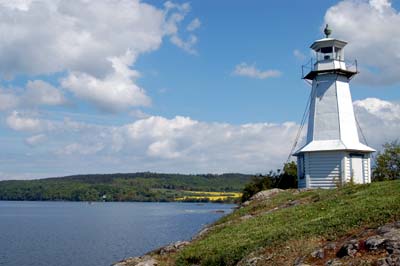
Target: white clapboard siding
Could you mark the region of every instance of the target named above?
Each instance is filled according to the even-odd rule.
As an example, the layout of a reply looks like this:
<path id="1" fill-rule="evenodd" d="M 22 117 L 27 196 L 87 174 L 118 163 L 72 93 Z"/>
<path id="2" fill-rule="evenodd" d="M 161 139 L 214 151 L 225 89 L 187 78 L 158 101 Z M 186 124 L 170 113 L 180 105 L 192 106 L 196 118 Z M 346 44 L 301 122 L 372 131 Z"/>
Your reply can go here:
<path id="1" fill-rule="evenodd" d="M 364 183 L 368 183 L 372 182 L 370 180 L 370 170 L 369 172 L 370 166 L 369 168 L 370 159 L 367 157 L 363 159 L 363 169 L 364 179 Z"/>
<path id="2" fill-rule="evenodd" d="M 343 152 L 329 151 L 331 152 L 315 152 L 309 153 L 308 160 L 308 169 L 309 183 L 308 187 L 313 188 L 332 188 L 336 187 L 339 182 L 341 182 L 341 171 L 342 166 Z"/>

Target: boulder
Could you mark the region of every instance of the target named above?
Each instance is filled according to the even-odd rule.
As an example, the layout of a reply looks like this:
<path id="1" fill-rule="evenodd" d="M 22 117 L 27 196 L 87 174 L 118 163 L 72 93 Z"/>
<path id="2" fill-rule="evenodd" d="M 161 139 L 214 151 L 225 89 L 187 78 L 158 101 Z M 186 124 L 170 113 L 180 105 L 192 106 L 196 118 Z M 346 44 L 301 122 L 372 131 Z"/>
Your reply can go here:
<path id="1" fill-rule="evenodd" d="M 383 236 L 375 235 L 377 236 L 372 236 L 368 238 L 365 242 L 365 245 L 368 250 L 376 250 L 381 247 L 384 242 L 385 242 L 385 238 L 381 237 Z"/>
<path id="2" fill-rule="evenodd" d="M 181 249 L 185 246 L 189 244 L 189 242 L 187 241 L 180 241 L 173 243 L 159 249 L 154 252 L 161 255 L 172 253 L 174 253 Z"/>
<path id="3" fill-rule="evenodd" d="M 282 189 L 274 188 L 275 189 L 264 190 L 257 193 L 250 198 L 251 201 L 256 200 L 263 200 L 268 199 L 282 191 L 283 191 Z"/>
<path id="4" fill-rule="evenodd" d="M 353 239 L 344 244 L 340 249 L 337 254 L 337 256 L 341 258 L 345 256 L 349 256 L 353 257 L 358 251 L 359 249 L 359 245 L 357 240 Z"/>
<path id="5" fill-rule="evenodd" d="M 313 258 L 322 259 L 325 257 L 324 249 L 320 248 L 322 249 L 319 249 L 314 251 L 310 254 Z"/>
<path id="6" fill-rule="evenodd" d="M 253 216 L 248 214 L 245 215 L 240 217 L 241 220 L 247 220 L 253 218 Z"/>
<path id="7" fill-rule="evenodd" d="M 325 264 L 325 266 L 339 266 L 344 264 L 337 259 L 330 259 L 332 260 L 328 260 Z"/>

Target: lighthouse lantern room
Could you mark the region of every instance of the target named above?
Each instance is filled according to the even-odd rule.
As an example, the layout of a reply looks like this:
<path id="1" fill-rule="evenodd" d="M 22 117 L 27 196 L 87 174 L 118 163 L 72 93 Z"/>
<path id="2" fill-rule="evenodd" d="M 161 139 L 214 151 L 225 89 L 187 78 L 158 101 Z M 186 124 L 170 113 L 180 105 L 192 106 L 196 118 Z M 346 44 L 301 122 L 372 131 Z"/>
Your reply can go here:
<path id="1" fill-rule="evenodd" d="M 375 150 L 361 143 L 359 139 L 356 121 L 353 108 L 349 85 L 351 78 L 358 73 L 356 61 L 351 64 L 346 63 L 344 59 L 344 48 L 347 42 L 329 37 L 331 31 L 327 25 L 325 29 L 326 38 L 315 41 L 311 46 L 315 53 L 315 59 L 311 61 L 308 69 L 305 74 L 303 65 L 303 78 L 312 81 L 312 87 L 310 97 L 307 137 L 305 145 L 292 155 L 297 156 L 298 168 L 298 180 L 299 188 L 333 188 L 347 182 L 361 183 L 371 183 L 371 173 L 370 156 Z"/>

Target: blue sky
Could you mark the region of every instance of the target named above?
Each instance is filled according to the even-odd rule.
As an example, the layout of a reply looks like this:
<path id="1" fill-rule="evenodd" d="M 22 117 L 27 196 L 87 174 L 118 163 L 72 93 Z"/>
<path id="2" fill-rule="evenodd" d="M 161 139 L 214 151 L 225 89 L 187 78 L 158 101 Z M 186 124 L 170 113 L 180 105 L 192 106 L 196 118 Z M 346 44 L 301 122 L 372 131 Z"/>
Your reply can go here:
<path id="1" fill-rule="evenodd" d="M 1 35 L 8 36 L 0 41 L 0 117 L 0 179 L 21 179 L 84 173 L 103 173 L 144 171 L 202 173 L 240 172 L 257 173 L 280 167 L 287 157 L 299 124 L 309 94 L 309 87 L 301 78 L 301 65 L 307 62 L 311 56 L 309 46 L 315 40 L 323 37 L 322 30 L 326 22 L 331 25 L 333 36 L 350 42 L 345 52 L 348 59 L 357 59 L 362 73 L 352 81 L 351 87 L 355 110 L 370 144 L 378 150 L 383 142 L 399 138 L 400 123 L 399 86 L 400 55 L 399 2 L 383 0 L 359 1 L 208 1 L 141 1 L 137 0 L 73 2 L 61 0 L 20 0 L 16 1 L 0 1 Z"/>

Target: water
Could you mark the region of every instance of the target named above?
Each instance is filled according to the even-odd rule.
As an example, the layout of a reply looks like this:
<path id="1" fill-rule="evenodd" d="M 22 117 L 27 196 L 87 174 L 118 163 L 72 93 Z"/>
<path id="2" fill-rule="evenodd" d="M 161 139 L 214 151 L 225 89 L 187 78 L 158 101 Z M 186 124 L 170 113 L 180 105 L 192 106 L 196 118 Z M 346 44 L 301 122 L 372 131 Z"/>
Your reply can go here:
<path id="1" fill-rule="evenodd" d="M 14 266 L 97 266 L 108 265 L 127 257 L 141 255 L 160 246 L 176 241 L 189 239 L 205 225 L 214 221 L 225 214 L 215 213 L 216 209 L 230 212 L 233 205 L 221 204 L 208 204 L 200 205 L 193 203 L 96 203 L 90 204 L 82 202 L 12 202 L 0 201 L 0 265 Z"/>

